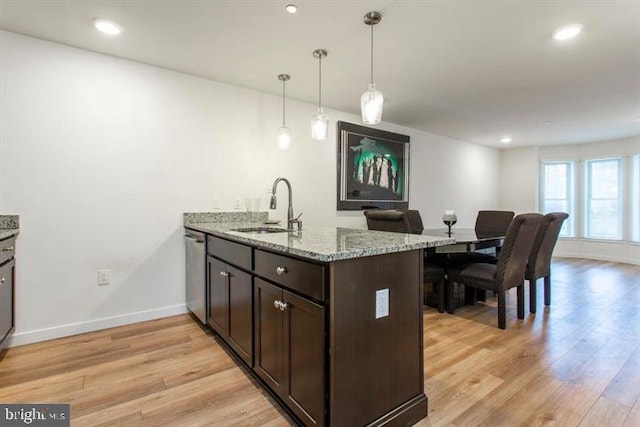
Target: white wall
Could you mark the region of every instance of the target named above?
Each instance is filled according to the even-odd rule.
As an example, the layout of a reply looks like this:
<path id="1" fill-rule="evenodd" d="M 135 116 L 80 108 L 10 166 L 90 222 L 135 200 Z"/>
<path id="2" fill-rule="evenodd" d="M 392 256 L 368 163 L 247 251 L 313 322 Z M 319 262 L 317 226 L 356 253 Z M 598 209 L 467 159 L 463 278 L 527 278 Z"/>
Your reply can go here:
<path id="1" fill-rule="evenodd" d="M 556 160 L 579 160 L 593 158 L 615 156 L 629 157 L 640 152 L 640 137 L 634 137 L 620 140 L 583 144 L 518 148 L 503 150 L 502 155 L 502 188 L 501 203 L 503 207 L 513 209 L 517 211 L 538 210 L 540 193 L 539 186 L 539 171 L 541 162 Z M 640 264 L 640 245 L 626 241 L 616 242 L 599 241 L 581 238 L 561 238 L 558 243 L 554 252 L 554 256 L 583 258 L 636 264 Z M 583 218 L 575 218 L 577 229 L 581 228 Z M 622 207 L 627 210 L 627 206 Z"/>
<path id="2" fill-rule="evenodd" d="M 538 176 L 539 170 L 538 151 L 538 147 L 524 147 L 522 148 L 507 149 L 502 151 L 501 164 L 501 203 L 502 208 L 508 210 L 512 210 L 519 213 L 528 212 L 535 212 L 539 211 L 538 195 Z"/>
<path id="3" fill-rule="evenodd" d="M 359 117 L 329 110 L 332 122 L 330 141 L 319 143 L 309 139 L 309 122 L 316 106 L 287 100 L 287 124 L 292 128 L 294 143 L 288 152 L 275 149 L 275 133 L 281 119 L 281 98 L 192 76 L 0 31 L 0 213 L 19 213 L 21 229 L 17 244 L 16 345 L 185 311 L 182 212 L 211 210 L 213 197 L 219 198 L 224 210 L 232 210 L 234 199 L 259 195 L 267 208 L 267 190 L 277 176 L 289 177 L 293 186 L 295 212 L 304 211 L 304 223 L 365 227 L 362 212 L 336 212 L 336 163 L 335 120 L 359 123 Z M 472 225 L 478 208 L 498 206 L 500 151 L 388 124 L 382 128 L 411 135 L 411 206 L 421 210 L 426 226 L 441 227 L 440 217 L 445 208 L 458 210 L 461 225 Z M 112 269 L 112 284 L 97 286 L 97 269 Z M 270 215 L 284 219 L 286 206 Z M 314 82 L 297 82 L 294 74 L 290 84 L 310 84 Z"/>

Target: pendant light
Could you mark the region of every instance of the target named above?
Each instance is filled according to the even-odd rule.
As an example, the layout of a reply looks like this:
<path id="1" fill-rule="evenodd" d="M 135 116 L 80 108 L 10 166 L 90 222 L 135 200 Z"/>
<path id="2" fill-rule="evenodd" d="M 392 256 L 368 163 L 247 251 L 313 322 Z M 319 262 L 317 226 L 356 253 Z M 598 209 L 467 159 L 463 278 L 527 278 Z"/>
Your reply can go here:
<path id="1" fill-rule="evenodd" d="M 319 141 L 323 141 L 327 139 L 328 131 L 329 117 L 323 112 L 321 100 L 322 90 L 321 81 L 322 83 L 321 65 L 322 57 L 327 57 L 327 51 L 323 49 L 318 49 L 313 52 L 313 56 L 319 59 L 319 81 L 318 104 L 318 110 L 317 114 L 313 116 L 311 123 L 311 129 L 312 139 Z"/>
<path id="2" fill-rule="evenodd" d="M 381 121 L 384 99 L 382 93 L 376 89 L 373 77 L 373 26 L 379 23 L 382 17 L 380 13 L 375 11 L 367 13 L 364 17 L 364 24 L 371 26 L 371 79 L 367 90 L 361 95 L 361 112 L 363 124 L 379 124 Z"/>
<path id="3" fill-rule="evenodd" d="M 290 79 L 290 75 L 286 74 L 279 74 L 278 78 L 282 83 L 282 126 L 278 129 L 277 138 L 277 144 L 278 148 L 284 150 L 289 148 L 291 141 L 291 133 L 290 129 L 286 126 L 285 117 L 285 82 Z"/>

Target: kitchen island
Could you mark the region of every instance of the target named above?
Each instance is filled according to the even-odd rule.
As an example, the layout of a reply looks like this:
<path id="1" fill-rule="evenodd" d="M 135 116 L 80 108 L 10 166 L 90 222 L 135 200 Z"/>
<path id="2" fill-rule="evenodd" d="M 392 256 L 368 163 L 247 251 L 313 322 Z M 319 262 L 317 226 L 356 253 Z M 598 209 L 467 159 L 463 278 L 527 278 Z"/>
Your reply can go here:
<path id="1" fill-rule="evenodd" d="M 423 249 L 453 243 L 451 238 L 381 232 L 335 227 L 307 227 L 300 231 L 267 233 L 245 232 L 236 230 L 264 226 L 265 214 L 252 222 L 240 214 L 185 214 L 184 227 L 206 235 L 206 298 L 208 302 L 206 322 L 230 351 L 300 424 L 321 426 L 410 425 L 427 416 L 427 400 L 423 385 L 422 269 Z"/>

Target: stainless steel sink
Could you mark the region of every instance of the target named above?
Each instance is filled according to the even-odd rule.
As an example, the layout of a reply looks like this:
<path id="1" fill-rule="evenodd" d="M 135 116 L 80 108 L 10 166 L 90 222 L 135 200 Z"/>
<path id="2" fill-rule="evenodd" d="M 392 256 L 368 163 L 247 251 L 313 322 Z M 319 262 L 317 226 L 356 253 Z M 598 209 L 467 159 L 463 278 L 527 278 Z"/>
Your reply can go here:
<path id="1" fill-rule="evenodd" d="M 249 227 L 245 228 L 232 229 L 232 231 L 247 233 L 266 234 L 273 233 L 277 233 L 288 232 L 289 230 L 283 228 L 271 227 Z"/>

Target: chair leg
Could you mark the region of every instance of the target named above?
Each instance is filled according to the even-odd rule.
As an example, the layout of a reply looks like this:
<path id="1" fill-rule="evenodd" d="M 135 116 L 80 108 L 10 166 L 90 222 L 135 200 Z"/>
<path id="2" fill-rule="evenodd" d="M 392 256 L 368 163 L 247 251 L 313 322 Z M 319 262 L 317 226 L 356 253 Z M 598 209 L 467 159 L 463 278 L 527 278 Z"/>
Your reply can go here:
<path id="1" fill-rule="evenodd" d="M 499 291 L 497 296 L 498 308 L 498 327 L 501 329 L 506 329 L 506 299 L 504 291 Z"/>
<path id="2" fill-rule="evenodd" d="M 551 300 L 551 290 L 550 285 L 551 287 L 551 281 L 550 274 L 544 277 L 544 302 L 546 306 L 550 306 Z"/>
<path id="3" fill-rule="evenodd" d="M 445 288 L 445 282 L 446 281 L 442 280 L 438 282 L 437 281 L 438 293 L 438 312 L 442 313 L 446 310 L 444 310 L 445 304 L 445 294 L 444 296 Z"/>
<path id="4" fill-rule="evenodd" d="M 524 283 L 521 284 L 521 285 L 516 288 L 517 294 L 517 314 L 519 319 L 524 319 Z"/>
<path id="5" fill-rule="evenodd" d="M 537 309 L 537 289 L 536 291 L 537 284 L 537 280 L 531 280 L 530 278 L 529 283 L 530 305 L 529 303 L 530 312 L 535 314 Z"/>
<path id="6" fill-rule="evenodd" d="M 477 300 L 476 293 L 477 292 L 476 288 L 470 286 L 464 285 L 464 300 L 465 305 L 473 305 L 475 304 Z"/>
<path id="7" fill-rule="evenodd" d="M 450 314 L 454 314 L 454 294 L 453 289 L 455 282 L 447 281 L 446 286 L 446 298 L 447 312 Z"/>

